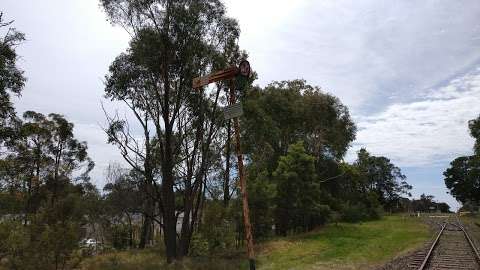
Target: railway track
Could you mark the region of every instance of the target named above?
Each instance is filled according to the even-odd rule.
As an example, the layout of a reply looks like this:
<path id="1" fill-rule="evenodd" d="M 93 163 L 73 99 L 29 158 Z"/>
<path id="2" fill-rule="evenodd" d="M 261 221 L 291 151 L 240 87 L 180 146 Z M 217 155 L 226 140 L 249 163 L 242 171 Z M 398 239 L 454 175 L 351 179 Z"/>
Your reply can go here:
<path id="1" fill-rule="evenodd" d="M 456 220 L 452 221 L 447 220 L 441 224 L 441 228 L 435 239 L 427 250 L 417 252 L 408 267 L 411 269 L 424 270 L 446 270 L 450 269 L 465 270 L 480 270 L 480 256 L 478 251 L 467 232 L 457 217 Z"/>

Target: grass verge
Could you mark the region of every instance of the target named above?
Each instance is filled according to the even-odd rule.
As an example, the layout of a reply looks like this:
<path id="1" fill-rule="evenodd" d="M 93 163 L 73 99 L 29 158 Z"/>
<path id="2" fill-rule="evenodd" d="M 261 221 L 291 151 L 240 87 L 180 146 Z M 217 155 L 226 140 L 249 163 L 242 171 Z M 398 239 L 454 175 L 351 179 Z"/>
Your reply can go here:
<path id="1" fill-rule="evenodd" d="M 473 239 L 477 248 L 480 247 L 480 215 L 478 214 L 469 214 L 471 215 L 461 216 L 460 218 L 461 222 L 466 226 L 468 233 Z"/>
<path id="2" fill-rule="evenodd" d="M 355 224 L 342 223 L 337 225 L 330 224 L 321 230 L 292 238 L 275 240 L 265 244 L 264 250 L 260 253 L 259 258 L 260 269 L 268 270 L 279 269 L 370 269 L 400 255 L 419 247 L 431 237 L 431 233 L 426 225 L 422 223 L 420 219 L 400 216 L 388 216 L 380 220 Z"/>
<path id="3" fill-rule="evenodd" d="M 388 216 L 380 220 L 355 224 L 342 223 L 329 225 L 316 231 L 301 235 L 276 239 L 257 245 L 258 263 L 257 268 L 262 270 L 297 269 L 370 269 L 386 262 L 395 257 L 417 248 L 432 236 L 428 228 L 420 219 L 400 216 Z M 95 257 L 87 260 L 82 265 L 82 270 L 105 269 L 129 270 L 170 269 L 248 269 L 244 259 L 239 256 L 235 259 L 223 257 L 211 258 L 188 258 L 179 264 L 168 267 L 164 265 L 164 259 L 156 252 L 149 250 L 143 251 L 118 252 Z"/>

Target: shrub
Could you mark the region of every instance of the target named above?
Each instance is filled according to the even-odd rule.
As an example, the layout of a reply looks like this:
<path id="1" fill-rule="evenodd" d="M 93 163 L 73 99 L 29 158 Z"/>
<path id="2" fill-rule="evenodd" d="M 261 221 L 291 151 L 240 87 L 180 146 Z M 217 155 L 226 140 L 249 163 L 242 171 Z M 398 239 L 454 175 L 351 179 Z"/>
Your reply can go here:
<path id="1" fill-rule="evenodd" d="M 112 246 L 116 249 L 121 249 L 119 250 L 125 249 L 130 246 L 131 239 L 130 234 L 130 229 L 127 225 L 118 224 L 111 227 L 112 235 L 112 237 L 111 242 L 112 240 Z"/>
<path id="2" fill-rule="evenodd" d="M 208 240 L 203 237 L 200 233 L 194 233 L 191 240 L 191 244 L 189 252 L 189 255 L 195 257 L 200 256 L 204 256 L 208 255 L 210 249 Z"/>
<path id="3" fill-rule="evenodd" d="M 382 210 L 381 207 L 367 207 L 364 203 L 358 202 L 360 203 L 354 204 L 347 203 L 342 206 L 341 217 L 343 221 L 348 222 L 356 222 L 369 220 L 376 219 L 380 218 L 382 214 Z"/>
<path id="4" fill-rule="evenodd" d="M 234 246 L 236 238 L 235 223 L 235 219 L 231 208 L 225 208 L 220 202 L 214 201 L 210 201 L 206 206 L 204 214 L 204 221 L 197 236 L 197 249 L 203 249 L 204 241 L 208 242 L 208 251 L 210 252 L 221 251 L 232 248 Z"/>

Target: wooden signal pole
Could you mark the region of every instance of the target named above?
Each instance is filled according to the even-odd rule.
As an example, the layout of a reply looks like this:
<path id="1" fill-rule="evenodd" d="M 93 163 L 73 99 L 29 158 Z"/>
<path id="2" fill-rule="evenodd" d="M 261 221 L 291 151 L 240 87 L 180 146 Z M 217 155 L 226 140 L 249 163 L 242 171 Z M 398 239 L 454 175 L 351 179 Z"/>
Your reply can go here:
<path id="1" fill-rule="evenodd" d="M 243 156 L 241 151 L 240 130 L 239 122 L 237 117 L 233 119 L 234 123 L 234 127 L 235 139 L 236 147 L 235 148 L 237 157 L 239 178 L 240 184 L 240 189 L 242 198 L 243 218 L 245 230 L 245 235 L 247 243 L 247 253 L 249 260 L 250 270 L 255 270 L 255 262 L 254 247 L 252 231 L 249 214 L 248 195 L 245 176 L 245 170 L 243 162 Z M 235 98 L 234 83 L 233 78 L 230 83 L 230 105 L 235 104 Z"/>
<path id="2" fill-rule="evenodd" d="M 233 118 L 234 123 L 235 149 L 237 157 L 239 178 L 242 201 L 243 218 L 247 248 L 247 253 L 249 261 L 250 270 L 255 270 L 256 267 L 255 262 L 254 245 L 253 241 L 252 228 L 250 221 L 249 212 L 248 197 L 247 186 L 245 176 L 245 170 L 243 162 L 243 156 L 241 151 L 240 128 L 238 117 Z M 237 75 L 247 77 L 250 75 L 250 64 L 245 60 L 240 63 L 239 67 L 231 67 L 224 70 L 218 71 L 208 76 L 196 78 L 193 81 L 193 88 L 198 88 L 217 81 L 226 80 L 230 80 L 229 103 L 230 106 L 234 105 L 236 101 L 235 88 L 235 78 Z"/>

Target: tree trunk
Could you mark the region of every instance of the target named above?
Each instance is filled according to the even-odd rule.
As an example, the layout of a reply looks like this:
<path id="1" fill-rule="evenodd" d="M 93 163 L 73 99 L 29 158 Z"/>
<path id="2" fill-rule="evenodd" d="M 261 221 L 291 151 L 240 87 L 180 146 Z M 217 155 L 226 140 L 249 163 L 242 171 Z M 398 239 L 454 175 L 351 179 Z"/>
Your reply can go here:
<path id="1" fill-rule="evenodd" d="M 150 172 L 150 168 L 147 164 L 145 167 L 147 172 L 145 175 L 146 181 L 145 186 L 145 190 L 146 198 L 144 201 L 144 207 L 143 222 L 140 237 L 139 248 L 144 249 L 150 242 L 153 238 L 153 220 L 155 205 L 153 197 L 153 187 L 149 179 L 153 178 Z"/>
<path id="2" fill-rule="evenodd" d="M 165 210 L 163 214 L 165 230 L 164 235 L 164 239 L 166 250 L 167 262 L 172 263 L 177 256 L 176 249 L 176 227 L 175 204 L 175 199 L 173 189 L 173 177 L 167 175 L 167 176 L 164 180 L 163 195 L 165 202 Z M 172 180 L 167 180 L 168 177 Z"/>
<path id="3" fill-rule="evenodd" d="M 180 239 L 179 246 L 179 251 L 178 255 L 180 259 L 184 256 L 188 255 L 191 236 L 192 235 L 192 231 L 190 219 L 192 206 L 192 202 L 189 197 L 189 201 L 185 206 L 185 210 L 182 222 L 182 226 Z"/>
<path id="4" fill-rule="evenodd" d="M 151 214 L 149 210 L 150 209 L 146 209 L 146 211 L 149 211 L 147 214 L 144 214 L 144 218 L 141 231 L 139 246 L 140 249 L 144 249 L 152 238 L 152 228 L 153 222 Z M 150 204 L 150 202 L 147 203 Z"/>
<path id="5" fill-rule="evenodd" d="M 172 136 L 173 132 L 167 116 L 166 118 L 165 139 L 164 164 L 162 164 L 163 173 L 162 189 L 162 193 L 164 201 L 164 210 L 163 217 L 165 229 L 164 236 L 164 241 L 166 249 L 167 263 L 172 263 L 177 258 L 176 231 L 175 199 L 174 188 L 173 162 L 172 143 Z M 166 95 L 165 99 L 168 99 L 168 95 Z"/>

